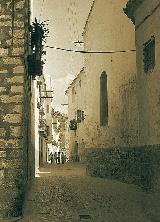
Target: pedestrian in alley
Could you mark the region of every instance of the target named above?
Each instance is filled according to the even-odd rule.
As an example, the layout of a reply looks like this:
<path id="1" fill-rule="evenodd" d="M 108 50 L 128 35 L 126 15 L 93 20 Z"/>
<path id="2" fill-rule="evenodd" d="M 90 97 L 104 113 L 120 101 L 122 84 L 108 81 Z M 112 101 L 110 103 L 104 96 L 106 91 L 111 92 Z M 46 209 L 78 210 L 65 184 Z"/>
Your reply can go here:
<path id="1" fill-rule="evenodd" d="M 61 154 L 62 153 L 58 152 L 58 158 L 57 156 L 58 162 L 59 165 L 60 163 L 60 158 Z"/>
<path id="2" fill-rule="evenodd" d="M 62 152 L 61 157 L 61 161 L 63 165 L 66 161 L 66 155 Z"/>
<path id="3" fill-rule="evenodd" d="M 50 158 L 51 164 L 53 164 L 53 153 L 51 152 L 49 156 Z"/>
<path id="4" fill-rule="evenodd" d="M 57 163 L 58 157 L 57 156 L 57 152 L 55 152 L 54 155 L 54 162 Z"/>

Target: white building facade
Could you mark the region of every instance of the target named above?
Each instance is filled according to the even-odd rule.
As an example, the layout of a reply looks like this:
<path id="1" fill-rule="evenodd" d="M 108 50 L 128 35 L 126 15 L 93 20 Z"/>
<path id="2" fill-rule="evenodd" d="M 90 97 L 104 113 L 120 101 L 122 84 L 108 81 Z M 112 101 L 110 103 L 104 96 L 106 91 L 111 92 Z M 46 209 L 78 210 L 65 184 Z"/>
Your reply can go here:
<path id="1" fill-rule="evenodd" d="M 67 90 L 69 101 L 69 108 L 68 121 L 76 119 L 77 125 L 77 130 L 70 130 L 70 148 L 74 154 L 78 153 L 80 160 L 87 153 L 87 149 L 94 148 L 107 148 L 115 146 L 130 146 L 138 143 L 139 138 L 138 125 L 137 95 L 136 92 L 137 88 L 136 84 L 137 80 L 136 71 L 134 26 L 124 13 L 123 9 L 127 1 L 125 0 L 118 1 L 94 0 L 88 19 L 86 23 L 83 35 L 84 39 L 84 50 L 86 51 L 85 58 L 84 67 Z M 82 119 L 77 121 L 77 110 L 78 111 Z"/>

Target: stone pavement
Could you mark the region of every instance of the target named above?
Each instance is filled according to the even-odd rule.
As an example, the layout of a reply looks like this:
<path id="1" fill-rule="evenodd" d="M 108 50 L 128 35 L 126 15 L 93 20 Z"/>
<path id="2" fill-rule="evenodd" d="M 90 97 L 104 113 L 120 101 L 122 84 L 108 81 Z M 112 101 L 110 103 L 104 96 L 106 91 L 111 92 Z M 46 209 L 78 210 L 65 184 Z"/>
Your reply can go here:
<path id="1" fill-rule="evenodd" d="M 160 202 L 159 197 L 155 203 L 156 194 L 145 193 L 138 187 L 116 181 L 91 177 L 86 175 L 85 165 L 76 164 L 66 164 L 64 165 L 60 165 L 52 166 L 50 165 L 40 169 L 39 177 L 36 177 L 31 189 L 28 193 L 24 206 L 23 217 L 19 222 L 79 222 L 83 221 L 90 222 L 160 222 Z"/>

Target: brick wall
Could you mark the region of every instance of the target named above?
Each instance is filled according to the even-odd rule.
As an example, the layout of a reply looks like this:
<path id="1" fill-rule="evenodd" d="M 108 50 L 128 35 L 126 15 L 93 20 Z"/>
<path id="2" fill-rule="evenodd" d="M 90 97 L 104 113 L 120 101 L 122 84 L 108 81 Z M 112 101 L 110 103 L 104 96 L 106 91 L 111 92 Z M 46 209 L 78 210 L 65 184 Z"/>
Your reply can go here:
<path id="1" fill-rule="evenodd" d="M 29 85 L 28 79 L 26 76 L 25 59 L 27 55 L 27 44 L 28 28 L 28 0 L 6 0 L 4 1 L 0 1 L 0 218 L 10 216 L 17 216 L 21 213 L 21 209 L 24 193 L 24 189 L 28 175 L 27 174 L 26 166 L 28 167 L 27 161 L 28 155 L 28 148 L 29 132 L 27 132 L 29 127 L 29 106 L 27 106 L 29 102 L 28 94 L 26 91 Z"/>
<path id="2" fill-rule="evenodd" d="M 106 178 L 119 180 L 124 182 L 131 183 L 138 185 L 144 190 L 147 191 L 153 189 L 157 189 L 159 184 L 160 158 L 160 145 L 149 145 L 151 146 L 133 147 L 118 147 L 110 149 L 92 149 L 88 150 L 87 157 L 87 170 L 90 175 L 95 176 Z"/>

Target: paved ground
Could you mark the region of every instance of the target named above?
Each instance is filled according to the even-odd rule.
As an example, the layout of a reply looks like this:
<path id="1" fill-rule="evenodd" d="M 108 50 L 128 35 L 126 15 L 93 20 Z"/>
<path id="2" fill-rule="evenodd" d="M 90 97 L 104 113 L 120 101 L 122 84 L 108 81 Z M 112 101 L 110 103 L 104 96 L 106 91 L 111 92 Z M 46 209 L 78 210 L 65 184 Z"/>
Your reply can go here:
<path id="1" fill-rule="evenodd" d="M 84 165 L 71 165 L 67 164 L 65 165 L 47 166 L 41 169 L 40 170 L 40 177 L 36 178 L 32 186 L 25 203 L 23 213 L 23 219 L 19 222 L 79 222 L 83 221 L 90 222 L 160 222 L 160 202 L 155 201 L 155 194 L 147 194 L 141 191 L 138 187 L 111 180 L 90 177 L 86 175 L 86 171 Z"/>

